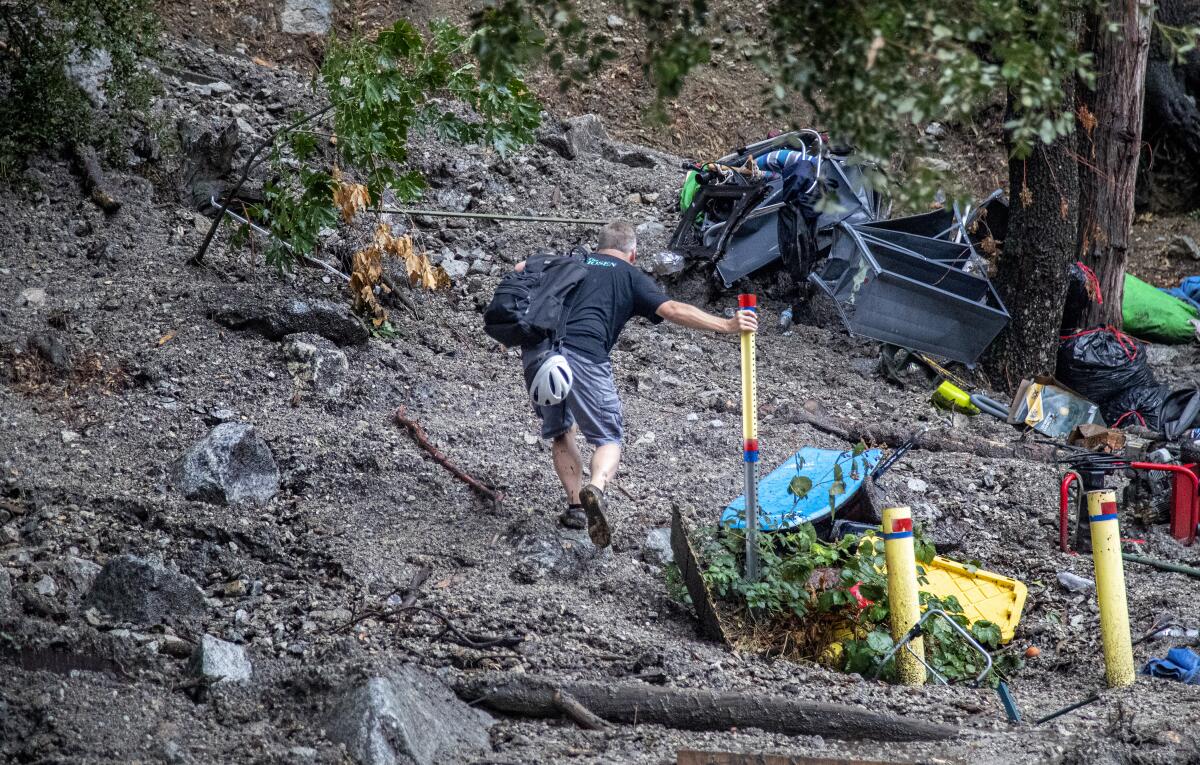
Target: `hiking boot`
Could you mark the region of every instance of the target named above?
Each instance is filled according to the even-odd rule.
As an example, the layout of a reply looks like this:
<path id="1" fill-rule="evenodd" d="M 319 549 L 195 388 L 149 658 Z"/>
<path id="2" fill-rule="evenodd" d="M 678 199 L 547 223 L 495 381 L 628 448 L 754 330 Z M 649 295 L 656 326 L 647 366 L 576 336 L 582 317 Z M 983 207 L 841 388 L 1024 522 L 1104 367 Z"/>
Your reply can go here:
<path id="1" fill-rule="evenodd" d="M 611 530 L 605 515 L 606 508 L 603 491 L 591 484 L 587 484 L 580 493 L 580 500 L 586 514 L 588 534 L 594 545 L 599 548 L 608 547 L 611 543 Z"/>
<path id="2" fill-rule="evenodd" d="M 580 530 L 587 528 L 588 524 L 587 515 L 581 504 L 570 504 L 565 511 L 558 516 L 559 523 L 566 528 Z"/>

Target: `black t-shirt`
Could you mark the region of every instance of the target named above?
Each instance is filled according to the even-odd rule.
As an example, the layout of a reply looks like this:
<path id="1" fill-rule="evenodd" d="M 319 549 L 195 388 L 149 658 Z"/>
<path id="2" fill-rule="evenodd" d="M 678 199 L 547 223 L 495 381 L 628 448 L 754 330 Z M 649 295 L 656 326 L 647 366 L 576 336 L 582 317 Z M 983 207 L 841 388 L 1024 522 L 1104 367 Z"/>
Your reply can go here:
<path id="1" fill-rule="evenodd" d="M 649 276 L 619 258 L 597 253 L 589 253 L 585 260 L 588 270 L 585 279 L 575 290 L 563 335 L 563 344 L 588 359 L 600 363 L 607 362 L 609 353 L 626 322 L 633 316 L 641 316 L 656 324 L 663 320 L 656 313 L 658 307 L 669 299 Z"/>

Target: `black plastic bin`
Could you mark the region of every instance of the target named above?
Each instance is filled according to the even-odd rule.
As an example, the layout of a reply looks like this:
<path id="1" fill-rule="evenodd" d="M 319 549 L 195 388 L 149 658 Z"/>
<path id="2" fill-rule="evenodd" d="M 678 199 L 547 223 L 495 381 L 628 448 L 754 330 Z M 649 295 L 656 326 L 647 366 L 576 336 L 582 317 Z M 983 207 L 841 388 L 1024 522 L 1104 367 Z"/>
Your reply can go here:
<path id="1" fill-rule="evenodd" d="M 870 226 L 842 225 L 837 231 L 829 258 L 809 279 L 833 299 L 849 332 L 969 365 L 973 364 L 1009 321 L 1009 314 L 988 279 L 960 270 L 970 252 L 968 245 L 927 238 L 901 232 L 872 231 Z"/>

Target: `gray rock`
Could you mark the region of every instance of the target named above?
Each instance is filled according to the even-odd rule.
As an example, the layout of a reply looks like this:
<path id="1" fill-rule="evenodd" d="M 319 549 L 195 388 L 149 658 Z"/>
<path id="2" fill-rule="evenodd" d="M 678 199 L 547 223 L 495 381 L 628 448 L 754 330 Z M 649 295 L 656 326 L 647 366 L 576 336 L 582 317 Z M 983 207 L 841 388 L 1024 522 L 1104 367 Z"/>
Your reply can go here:
<path id="1" fill-rule="evenodd" d="M 218 424 L 201 440 L 191 447 L 173 466 L 171 478 L 173 483 L 187 498 L 217 504 L 243 504 L 264 505 L 278 492 L 280 475 L 269 446 L 258 436 L 252 424 L 240 422 Z"/>
<path id="2" fill-rule="evenodd" d="M 462 702 L 436 678 L 413 666 L 406 666 L 391 675 L 373 677 L 347 692 L 336 704 L 326 726 L 330 739 L 345 745 L 352 760 L 362 765 L 400 765 L 411 762 L 421 765 L 444 765 L 471 761 L 491 750 L 488 728 L 495 722 L 489 715 Z"/>
<path id="3" fill-rule="evenodd" d="M 249 680 L 252 674 L 252 665 L 243 647 L 205 634 L 191 655 L 188 669 L 195 675 L 216 681 L 227 680 L 235 682 Z"/>
<path id="4" fill-rule="evenodd" d="M 292 34 L 312 34 L 323 35 L 331 29 L 333 8 L 331 0 L 285 0 L 280 16 L 281 32 Z"/>
<path id="5" fill-rule="evenodd" d="M 657 221 L 647 221 L 638 225 L 635 230 L 639 240 L 657 240 L 665 238 L 667 234 L 667 229 L 665 225 Z"/>
<path id="6" fill-rule="evenodd" d="M 609 14 L 606 19 L 607 26 L 611 29 L 618 29 L 625 26 L 625 21 L 619 16 L 615 14 Z"/>
<path id="7" fill-rule="evenodd" d="M 73 369 L 72 355 L 69 349 L 66 334 L 58 330 L 46 330 L 31 334 L 27 339 L 26 345 L 29 350 L 35 353 L 58 373 L 70 373 Z"/>
<path id="8" fill-rule="evenodd" d="M 78 50 L 69 57 L 66 70 L 68 78 L 80 88 L 94 107 L 103 108 L 107 102 L 106 88 L 113 68 L 111 54 L 105 49 L 91 49 L 83 56 Z"/>
<path id="9" fill-rule="evenodd" d="M 467 277 L 470 272 L 470 265 L 469 261 L 450 258 L 447 258 L 440 264 L 452 281 L 458 282 Z"/>
<path id="10" fill-rule="evenodd" d="M 287 336 L 284 340 L 284 351 L 289 371 L 298 386 L 315 392 L 319 398 L 334 399 L 344 396 L 348 388 L 349 363 L 345 353 L 330 341 L 318 335 L 303 333 Z"/>
<path id="11" fill-rule="evenodd" d="M 179 175 L 183 194 L 189 198 L 194 208 L 208 207 L 212 197 L 223 194 L 228 184 L 227 177 L 233 170 L 234 157 L 243 141 L 235 120 L 231 121 L 220 128 L 214 128 L 210 121 L 200 122 L 181 122 L 179 128 L 181 162 Z"/>
<path id="12" fill-rule="evenodd" d="M 81 593 L 85 593 L 91 589 L 101 569 L 95 562 L 74 556 L 68 556 L 59 567 L 64 577 L 74 590 Z"/>
<path id="13" fill-rule="evenodd" d="M 918 478 L 912 478 L 907 481 L 907 487 L 912 491 L 918 493 L 922 493 L 926 492 L 928 488 L 928 484 L 925 480 Z"/>
<path id="14" fill-rule="evenodd" d="M 0 615 L 6 612 L 11 608 L 13 591 L 11 577 L 7 570 L 4 566 L 0 566 Z"/>
<path id="15" fill-rule="evenodd" d="M 1085 593 L 1089 592 L 1095 588 L 1095 582 L 1087 578 L 1078 576 L 1070 572 L 1062 571 L 1057 573 L 1057 578 L 1061 586 L 1065 589 L 1073 593 Z"/>
<path id="16" fill-rule="evenodd" d="M 931 122 L 925 127 L 924 132 L 927 135 L 933 138 L 938 139 L 945 137 L 947 133 L 946 127 L 938 122 Z"/>
<path id="17" fill-rule="evenodd" d="M 260 295 L 231 293 L 212 314 L 212 318 L 219 323 L 232 329 L 254 331 L 276 341 L 290 334 L 308 333 L 319 335 L 341 346 L 365 343 L 369 338 L 368 328 L 345 305 L 324 301 L 287 300 L 280 303 L 265 302 Z"/>
<path id="18" fill-rule="evenodd" d="M 581 575 L 596 559 L 609 559 L 612 555 L 611 548 L 597 548 L 591 541 L 586 531 L 581 529 L 559 529 L 555 531 L 531 527 L 527 532 L 514 535 L 514 547 L 519 559 L 512 575 L 517 581 L 528 584 L 536 582 L 551 574 L 563 579 L 573 579 Z"/>
<path id="19" fill-rule="evenodd" d="M 655 168 L 658 163 L 653 155 L 643 149 L 631 149 L 610 145 L 604 147 L 603 154 L 604 158 L 611 162 L 617 163 L 636 168 Z"/>
<path id="20" fill-rule="evenodd" d="M 143 624 L 158 624 L 169 618 L 188 619 L 203 615 L 206 609 L 204 595 L 192 579 L 181 573 L 165 568 L 160 561 L 128 555 L 122 555 L 112 559 L 101 569 L 85 599 L 85 607 L 97 609 L 119 620 Z"/>
<path id="21" fill-rule="evenodd" d="M 943 159 L 931 157 L 920 157 L 915 160 L 916 166 L 940 174 L 949 174 L 953 169 L 952 164 L 948 161 Z"/>
<path id="22" fill-rule="evenodd" d="M 52 597 L 57 594 L 58 590 L 57 584 L 51 576 L 44 575 L 34 584 L 34 588 L 39 595 L 46 597 Z"/>
<path id="23" fill-rule="evenodd" d="M 46 289 L 40 288 L 28 288 L 21 291 L 19 297 L 21 305 L 37 308 L 45 305 L 47 297 Z"/>
<path id="24" fill-rule="evenodd" d="M 1200 246 L 1192 237 L 1185 235 L 1175 235 L 1172 239 L 1168 247 L 1168 253 L 1176 255 L 1187 256 L 1195 260 L 1200 260 Z"/>
<path id="25" fill-rule="evenodd" d="M 568 158 L 573 159 L 585 156 L 602 154 L 608 141 L 608 137 L 601 118 L 593 114 L 588 114 L 566 120 L 566 130 L 564 136 L 568 151 Z"/>
<path id="26" fill-rule="evenodd" d="M 642 551 L 643 560 L 655 566 L 665 566 L 674 562 L 674 555 L 671 544 L 671 528 L 655 528 L 648 532 Z"/>

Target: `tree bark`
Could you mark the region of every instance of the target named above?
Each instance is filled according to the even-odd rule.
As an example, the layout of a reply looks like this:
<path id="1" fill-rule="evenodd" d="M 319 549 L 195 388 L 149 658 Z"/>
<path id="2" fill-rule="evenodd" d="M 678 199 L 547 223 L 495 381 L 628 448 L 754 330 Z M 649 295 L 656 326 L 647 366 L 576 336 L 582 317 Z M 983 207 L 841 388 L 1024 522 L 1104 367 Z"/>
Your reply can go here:
<path id="1" fill-rule="evenodd" d="M 648 723 L 687 730 L 726 731 L 732 728 L 755 728 L 786 735 L 815 735 L 842 740 L 910 741 L 939 740 L 959 735 L 955 727 L 872 711 L 860 707 L 794 699 L 780 696 L 661 687 L 648 685 L 574 682 L 559 682 L 543 677 L 523 675 L 493 675 L 461 681 L 454 690 L 460 697 L 499 712 L 539 717 L 558 717 L 561 713 L 555 694 L 568 694 L 601 719 L 631 724 Z"/>
<path id="2" fill-rule="evenodd" d="M 1097 88 L 1084 94 L 1080 111 L 1081 143 L 1079 242 L 1080 258 L 1097 276 L 1103 301 L 1092 301 L 1085 309 L 1080 326 L 1107 325 L 1122 327 L 1122 301 L 1126 259 L 1130 250 L 1139 153 L 1141 144 L 1143 105 L 1153 6 L 1150 0 L 1109 0 L 1106 9 L 1088 20 L 1088 44 L 1096 58 Z M 1107 27 L 1110 22 L 1120 26 L 1111 33 Z"/>
<path id="3" fill-rule="evenodd" d="M 1078 168 L 1074 136 L 1066 136 L 1049 145 L 1037 144 L 1028 158 L 1010 157 L 1010 220 L 994 283 L 1011 315 L 1010 324 L 993 343 L 982 363 L 995 388 L 1012 393 L 1022 379 L 1053 373 L 1069 268 L 1077 250 L 1078 216 Z M 1074 78 L 1063 81 L 1064 104 L 1075 104 Z M 1013 111 L 1013 96 L 1009 95 L 1009 112 Z"/>

